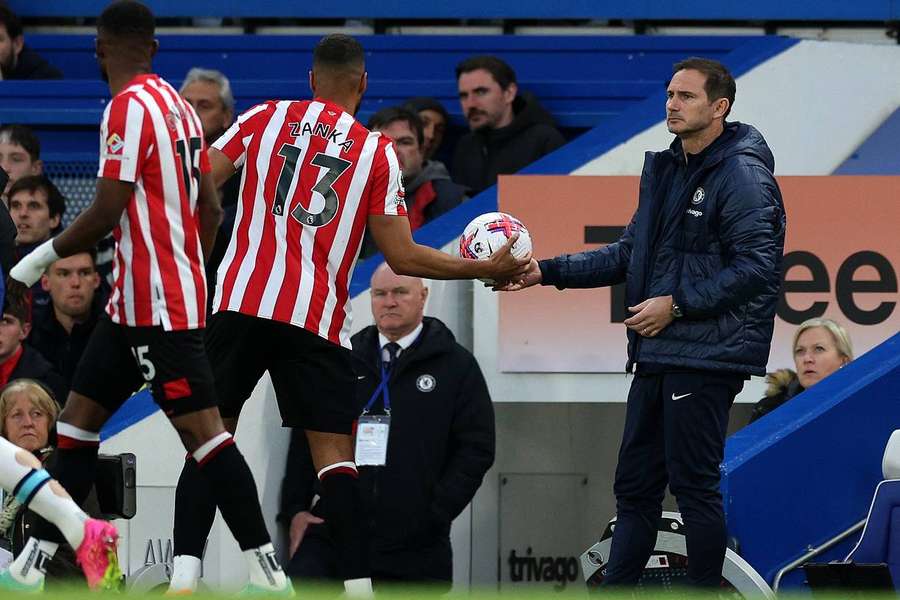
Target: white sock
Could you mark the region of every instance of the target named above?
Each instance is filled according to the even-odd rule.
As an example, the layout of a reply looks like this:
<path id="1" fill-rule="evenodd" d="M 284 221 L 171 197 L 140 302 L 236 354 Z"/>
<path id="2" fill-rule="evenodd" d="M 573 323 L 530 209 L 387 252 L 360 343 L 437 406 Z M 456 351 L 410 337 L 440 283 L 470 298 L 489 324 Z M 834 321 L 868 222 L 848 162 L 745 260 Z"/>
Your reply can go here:
<path id="1" fill-rule="evenodd" d="M 273 590 L 283 590 L 287 585 L 287 579 L 277 559 L 273 545 L 269 543 L 261 547 L 248 550 L 243 552 L 248 564 L 249 576 L 249 583 L 262 589 Z"/>
<path id="2" fill-rule="evenodd" d="M 15 489 L 24 477 L 30 474 L 32 470 L 41 468 L 40 461 L 28 452 L 16 446 L 4 438 L 0 437 L 0 486 L 9 493 L 13 493 Z"/>
<path id="3" fill-rule="evenodd" d="M 54 556 L 59 544 L 34 538 L 29 538 L 23 550 L 15 560 L 9 565 L 9 571 L 12 577 L 21 583 L 32 586 L 40 583 L 44 580 L 46 569 L 46 564 Z"/>
<path id="4" fill-rule="evenodd" d="M 56 481 L 52 480 L 47 472 L 41 468 L 39 460 L 31 454 L 0 437 L 0 486 L 9 492 L 15 494 L 19 502 L 57 526 L 73 548 L 77 549 L 84 538 L 83 524 L 87 516 Z"/>
<path id="5" fill-rule="evenodd" d="M 57 526 L 57 527 L 74 550 L 78 549 L 84 538 L 84 523 L 89 517 L 68 495 L 62 487 L 54 479 L 40 488 L 27 507 Z"/>
<path id="6" fill-rule="evenodd" d="M 200 559 L 196 557 L 188 555 L 179 555 L 174 557 L 173 562 L 173 568 L 169 588 L 169 592 L 177 592 L 186 591 L 195 592 L 197 588 L 201 572 L 201 568 L 202 564 Z"/>
<path id="7" fill-rule="evenodd" d="M 374 594 L 370 578 L 357 578 L 359 579 L 344 580 L 345 596 L 349 598 L 361 600 L 365 600 L 374 598 Z"/>

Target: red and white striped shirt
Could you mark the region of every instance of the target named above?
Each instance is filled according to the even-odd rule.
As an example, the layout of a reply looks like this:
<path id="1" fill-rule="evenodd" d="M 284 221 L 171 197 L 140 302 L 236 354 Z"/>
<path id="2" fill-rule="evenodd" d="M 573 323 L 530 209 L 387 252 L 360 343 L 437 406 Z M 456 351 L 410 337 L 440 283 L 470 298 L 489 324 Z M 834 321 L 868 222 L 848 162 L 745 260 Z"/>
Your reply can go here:
<path id="1" fill-rule="evenodd" d="M 129 326 L 161 326 L 167 331 L 199 328 L 205 325 L 206 287 L 199 233 L 198 200 L 201 173 L 210 172 L 210 165 L 203 139 L 201 123 L 195 111 L 171 86 L 155 74 L 135 76 L 106 106 L 100 130 L 101 151 L 98 177 L 134 183 L 133 195 L 113 233 L 117 243 L 113 268 L 114 284 L 107 310 L 114 322 Z"/>
<path id="2" fill-rule="evenodd" d="M 233 234 L 219 269 L 213 310 L 228 310 L 292 324 L 304 328 L 332 342 L 349 348 L 351 314 L 348 284 L 354 268 L 369 214 L 406 216 L 399 163 L 390 139 L 366 129 L 341 107 L 325 101 L 270 101 L 246 111 L 213 146 L 221 151 L 238 167 L 245 166 Z"/>

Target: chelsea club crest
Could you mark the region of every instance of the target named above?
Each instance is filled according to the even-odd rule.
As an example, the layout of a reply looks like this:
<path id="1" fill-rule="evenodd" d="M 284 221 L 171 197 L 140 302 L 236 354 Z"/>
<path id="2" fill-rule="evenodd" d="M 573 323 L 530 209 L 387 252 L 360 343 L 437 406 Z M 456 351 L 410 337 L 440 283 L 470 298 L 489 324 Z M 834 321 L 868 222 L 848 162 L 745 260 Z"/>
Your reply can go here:
<path id="1" fill-rule="evenodd" d="M 692 204 L 697 205 L 703 202 L 705 198 L 705 191 L 702 187 L 698 187 L 696 191 L 695 191 L 691 200 Z"/>
<path id="2" fill-rule="evenodd" d="M 436 381 L 433 375 L 427 374 L 423 374 L 418 377 L 416 381 L 416 385 L 419 391 L 424 392 L 429 392 L 433 391 L 436 385 Z"/>

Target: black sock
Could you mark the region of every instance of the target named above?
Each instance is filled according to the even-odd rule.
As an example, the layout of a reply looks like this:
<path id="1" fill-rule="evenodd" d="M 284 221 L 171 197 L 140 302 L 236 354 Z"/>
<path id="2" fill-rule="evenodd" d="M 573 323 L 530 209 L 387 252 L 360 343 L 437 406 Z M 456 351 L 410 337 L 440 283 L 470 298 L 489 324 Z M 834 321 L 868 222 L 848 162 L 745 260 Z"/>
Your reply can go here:
<path id="1" fill-rule="evenodd" d="M 215 518 L 216 504 L 207 481 L 201 474 L 194 458 L 189 456 L 186 460 L 176 488 L 174 520 L 174 556 L 190 555 L 202 559 L 203 551 Z"/>
<path id="2" fill-rule="evenodd" d="M 369 556 L 363 506 L 357 474 L 336 470 L 324 474 L 321 482 L 325 512 L 324 518 L 337 548 L 339 569 L 338 574 L 344 580 L 366 578 L 370 577 Z"/>
<path id="3" fill-rule="evenodd" d="M 248 465 L 235 444 L 229 438 L 228 442 L 223 443 L 200 462 L 198 470 L 222 514 L 223 518 L 243 551 L 269 544 L 270 540 L 260 506 L 256 486 Z"/>
<path id="4" fill-rule="evenodd" d="M 99 443 L 86 446 L 64 447 L 62 436 L 60 436 L 60 444 L 51 460 L 51 464 L 47 469 L 51 476 L 59 482 L 77 504 L 82 505 L 87 498 L 94 485 L 98 460 Z"/>

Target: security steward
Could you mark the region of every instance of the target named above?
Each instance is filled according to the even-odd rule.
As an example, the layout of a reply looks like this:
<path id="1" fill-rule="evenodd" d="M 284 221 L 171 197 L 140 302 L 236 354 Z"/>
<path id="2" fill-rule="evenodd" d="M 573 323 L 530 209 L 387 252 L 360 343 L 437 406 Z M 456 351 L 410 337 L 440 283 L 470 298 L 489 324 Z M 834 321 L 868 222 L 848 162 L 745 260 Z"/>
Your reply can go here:
<path id="1" fill-rule="evenodd" d="M 360 411 L 356 439 L 356 460 L 370 529 L 373 581 L 427 584 L 448 591 L 452 581 L 451 522 L 472 499 L 494 459 L 495 445 L 494 413 L 486 383 L 474 356 L 457 342 L 448 328 L 438 319 L 423 316 L 428 290 L 419 278 L 398 276 L 384 263 L 371 278 L 371 305 L 375 323 L 352 337 L 354 363 L 358 375 L 357 396 Z M 289 527 L 290 560 L 285 570 L 300 580 L 337 578 L 337 552 L 325 526 L 321 501 L 312 506 L 317 482 L 303 430 L 293 431 L 282 492 L 280 521 Z"/>

